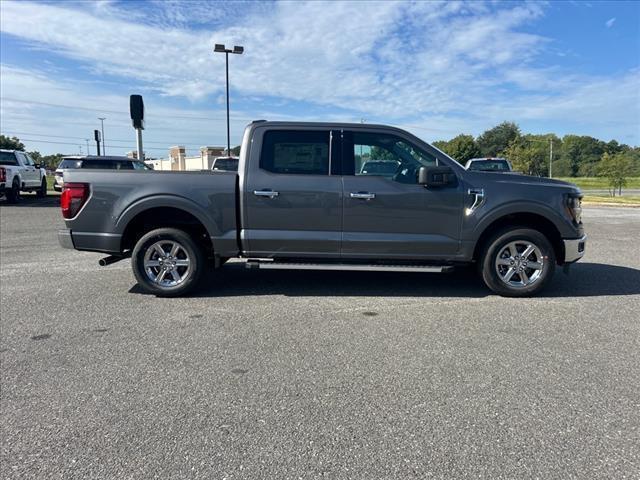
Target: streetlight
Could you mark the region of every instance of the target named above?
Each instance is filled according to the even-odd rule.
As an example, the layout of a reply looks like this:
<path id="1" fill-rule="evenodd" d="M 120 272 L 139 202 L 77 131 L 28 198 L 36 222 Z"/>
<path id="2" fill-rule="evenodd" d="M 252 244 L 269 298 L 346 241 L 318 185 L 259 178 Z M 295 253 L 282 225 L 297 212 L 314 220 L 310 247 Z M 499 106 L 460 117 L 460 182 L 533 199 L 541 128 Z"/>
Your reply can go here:
<path id="1" fill-rule="evenodd" d="M 230 145 L 230 131 L 229 108 L 229 72 L 228 55 L 229 53 L 236 54 L 241 54 L 245 51 L 243 46 L 234 46 L 233 49 L 227 49 L 224 44 L 215 44 L 214 52 L 219 53 L 225 53 L 226 63 L 226 96 L 227 118 L 227 152 L 228 156 L 231 156 Z"/>
<path id="2" fill-rule="evenodd" d="M 104 120 L 106 120 L 106 117 L 98 117 L 98 118 L 101 122 L 101 126 L 102 146 L 102 151 L 103 155 L 106 155 L 106 144 L 104 134 Z"/>

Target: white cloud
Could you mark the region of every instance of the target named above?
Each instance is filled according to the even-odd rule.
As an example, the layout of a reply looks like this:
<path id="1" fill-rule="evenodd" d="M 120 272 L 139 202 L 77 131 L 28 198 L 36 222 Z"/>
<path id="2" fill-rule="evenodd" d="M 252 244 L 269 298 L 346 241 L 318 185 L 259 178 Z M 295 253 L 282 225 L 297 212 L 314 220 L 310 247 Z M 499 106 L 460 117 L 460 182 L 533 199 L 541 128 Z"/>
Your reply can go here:
<path id="1" fill-rule="evenodd" d="M 82 84 L 60 74 L 55 82 L 20 85 L 15 68 L 10 90 L 2 72 L 3 95 L 53 98 L 126 112 L 126 100 L 106 93 L 113 79 L 129 84 L 166 113 L 167 126 L 181 109 L 167 107 L 161 97 L 187 99 L 192 106 L 211 105 L 211 98 L 221 100 L 224 92 L 224 59 L 211 51 L 214 43 L 245 45 L 245 55 L 230 57 L 232 88 L 239 99 L 234 107 L 237 117 L 284 118 L 279 112 L 257 111 L 255 105 L 279 103 L 309 110 L 296 117 L 313 118 L 313 111 L 324 111 L 323 118 L 376 121 L 422 126 L 430 140 L 464 132 L 477 133 L 505 119 L 523 122 L 563 121 L 597 133 L 605 118 L 609 126 L 616 118 L 638 122 L 638 95 L 633 86 L 637 71 L 606 78 L 589 77 L 566 71 L 562 66 L 541 63 L 538 58 L 554 40 L 530 33 L 532 25 L 545 14 L 541 4 L 500 4 L 480 2 L 294 2 L 234 4 L 159 2 L 144 11 L 134 2 L 123 5 L 110 1 L 56 5 L 1 1 L 0 29 L 34 48 L 73 59 L 90 72 L 91 83 Z M 631 143 L 640 143 L 640 136 L 633 124 L 619 125 L 620 136 L 631 135 Z M 238 137 L 245 118 L 238 119 L 233 134 Z M 31 67 L 18 76 L 43 75 Z M 251 109 L 240 113 L 238 105 L 252 105 Z M 202 132 L 211 124 L 192 126 Z M 203 115 L 195 107 L 189 115 Z"/>
<path id="2" fill-rule="evenodd" d="M 616 18 L 614 17 L 606 21 L 605 24 L 607 28 L 611 28 L 614 24 L 616 20 Z"/>

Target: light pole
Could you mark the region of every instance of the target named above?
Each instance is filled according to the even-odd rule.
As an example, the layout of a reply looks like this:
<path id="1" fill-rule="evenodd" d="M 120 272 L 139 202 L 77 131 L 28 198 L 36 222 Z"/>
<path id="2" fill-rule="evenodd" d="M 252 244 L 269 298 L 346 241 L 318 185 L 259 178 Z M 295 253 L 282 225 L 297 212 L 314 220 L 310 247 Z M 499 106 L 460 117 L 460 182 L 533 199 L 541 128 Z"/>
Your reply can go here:
<path id="1" fill-rule="evenodd" d="M 228 55 L 229 53 L 236 54 L 241 54 L 245 51 L 243 46 L 234 46 L 233 49 L 227 49 L 224 44 L 215 44 L 214 52 L 219 53 L 225 53 L 226 65 L 226 97 L 227 119 L 227 152 L 228 156 L 231 156 L 230 145 L 230 129 L 229 106 L 229 72 Z"/>
<path id="2" fill-rule="evenodd" d="M 89 139 L 85 139 L 87 152 L 87 155 L 90 155 L 89 146 Z"/>
<path id="3" fill-rule="evenodd" d="M 104 120 L 106 120 L 106 117 L 98 117 L 98 118 L 101 122 L 101 126 L 102 146 L 102 154 L 105 155 L 106 155 L 106 144 L 104 134 Z"/>

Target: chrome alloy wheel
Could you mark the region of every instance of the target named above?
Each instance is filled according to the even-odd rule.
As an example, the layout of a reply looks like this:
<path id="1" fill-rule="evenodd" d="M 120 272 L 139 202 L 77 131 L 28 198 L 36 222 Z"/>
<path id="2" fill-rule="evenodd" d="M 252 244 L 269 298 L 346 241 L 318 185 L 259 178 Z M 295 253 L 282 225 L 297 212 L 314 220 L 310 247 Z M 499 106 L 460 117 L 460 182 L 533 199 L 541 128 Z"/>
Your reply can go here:
<path id="1" fill-rule="evenodd" d="M 170 287 L 174 287 L 182 283 L 191 275 L 190 260 L 189 256 L 185 248 L 177 242 L 172 240 L 161 240 L 150 246 L 146 251 L 144 257 L 144 267 L 147 277 L 158 286 L 165 288 Z"/>
<path id="2" fill-rule="evenodd" d="M 495 261 L 495 268 L 498 275 L 502 282 L 512 288 L 523 288 L 531 285 L 541 278 L 545 265 L 545 260 L 539 247 L 527 240 L 517 240 L 509 243 L 500 249 Z"/>

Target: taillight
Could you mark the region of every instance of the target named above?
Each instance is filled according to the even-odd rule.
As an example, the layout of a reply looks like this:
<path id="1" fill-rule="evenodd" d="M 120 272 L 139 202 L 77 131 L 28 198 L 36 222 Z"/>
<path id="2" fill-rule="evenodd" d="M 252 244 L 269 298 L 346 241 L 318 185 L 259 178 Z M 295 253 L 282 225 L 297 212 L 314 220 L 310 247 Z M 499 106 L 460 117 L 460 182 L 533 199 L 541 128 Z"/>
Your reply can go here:
<path id="1" fill-rule="evenodd" d="M 65 183 L 62 192 L 60 202 L 63 217 L 67 219 L 73 218 L 79 211 L 85 203 L 89 196 L 89 184 L 83 183 Z"/>
<path id="2" fill-rule="evenodd" d="M 6 182 L 6 169 L 2 167 L 0 167 L 0 182 Z"/>

